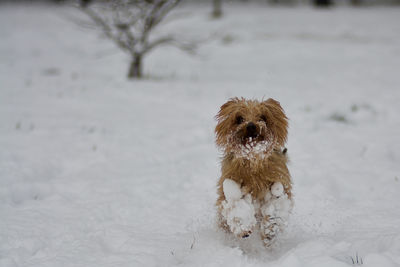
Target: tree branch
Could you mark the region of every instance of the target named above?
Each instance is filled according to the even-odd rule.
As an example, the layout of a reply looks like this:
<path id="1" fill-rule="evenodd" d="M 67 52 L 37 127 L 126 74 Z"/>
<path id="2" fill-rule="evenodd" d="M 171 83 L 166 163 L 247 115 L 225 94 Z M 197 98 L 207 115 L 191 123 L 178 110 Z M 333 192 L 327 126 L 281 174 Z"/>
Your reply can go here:
<path id="1" fill-rule="evenodd" d="M 165 0 L 161 0 L 157 3 L 159 4 L 155 6 L 154 13 L 153 15 L 154 19 L 152 23 L 153 25 L 153 27 L 160 23 L 169 12 L 180 3 L 181 0 L 175 0 L 169 1 Z"/>
<path id="2" fill-rule="evenodd" d="M 105 35 L 110 39 L 112 40 L 122 49 L 130 52 L 131 50 L 129 46 L 119 38 L 113 34 L 112 28 L 110 27 L 104 19 L 91 9 L 89 8 L 81 8 L 81 10 L 87 14 L 102 30 Z"/>
<path id="3" fill-rule="evenodd" d="M 163 44 L 173 43 L 175 41 L 173 37 L 169 36 L 165 37 L 162 37 L 155 40 L 151 42 L 144 48 L 143 53 L 146 53 L 150 51 L 156 47 Z"/>
<path id="4" fill-rule="evenodd" d="M 151 42 L 144 48 L 143 53 L 147 53 L 149 52 L 156 47 L 161 45 L 168 44 L 176 47 L 182 50 L 191 54 L 195 53 L 197 47 L 196 43 L 192 42 L 187 42 L 185 43 L 177 41 L 174 37 L 170 36 L 165 36 L 167 37 L 162 37 L 155 40 Z"/>

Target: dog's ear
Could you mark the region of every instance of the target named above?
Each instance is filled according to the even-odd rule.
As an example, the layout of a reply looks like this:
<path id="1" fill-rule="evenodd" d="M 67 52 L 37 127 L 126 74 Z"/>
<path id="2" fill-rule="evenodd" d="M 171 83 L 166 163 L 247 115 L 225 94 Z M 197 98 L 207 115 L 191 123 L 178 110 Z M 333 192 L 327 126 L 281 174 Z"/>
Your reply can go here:
<path id="1" fill-rule="evenodd" d="M 237 110 L 237 106 L 240 101 L 242 101 L 241 99 L 237 98 L 230 98 L 226 103 L 221 106 L 220 110 L 216 116 L 217 117 L 215 117 L 218 122 L 215 129 L 216 138 L 216 142 L 217 146 L 222 147 L 224 147 L 227 143 L 227 137 L 229 134 L 231 130 L 231 126 L 232 118 L 230 118 L 231 114 L 232 114 Z"/>
<path id="2" fill-rule="evenodd" d="M 219 112 L 218 113 L 215 117 L 218 122 L 219 122 L 226 118 L 234 111 L 234 107 L 240 100 L 239 98 L 235 97 L 234 98 L 230 98 L 227 102 L 222 105 Z"/>
<path id="3" fill-rule="evenodd" d="M 263 106 L 267 109 L 263 110 L 265 111 L 265 115 L 268 119 L 269 127 L 271 127 L 274 133 L 274 134 L 277 138 L 278 144 L 279 146 L 283 146 L 285 143 L 287 139 L 288 129 L 288 119 L 286 116 L 284 111 L 279 102 L 271 98 L 270 98 L 265 101 L 262 102 Z"/>

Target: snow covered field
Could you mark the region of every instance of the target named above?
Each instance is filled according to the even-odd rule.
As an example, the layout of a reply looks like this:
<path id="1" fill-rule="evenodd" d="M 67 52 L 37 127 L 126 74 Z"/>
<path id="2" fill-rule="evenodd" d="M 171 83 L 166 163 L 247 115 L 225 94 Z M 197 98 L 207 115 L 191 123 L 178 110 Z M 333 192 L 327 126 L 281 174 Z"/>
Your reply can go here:
<path id="1" fill-rule="evenodd" d="M 126 81 L 128 58 L 95 31 L 78 27 L 71 17 L 83 17 L 75 9 L 62 7 L 1 5 L 0 13 L 0 266 L 281 266 L 351 266 L 357 255 L 362 258 L 363 266 L 400 266 L 400 8 L 338 8 L 327 11 L 308 8 L 275 8 L 252 4 L 244 5 L 224 5 L 225 17 L 217 21 L 209 20 L 209 6 L 183 6 L 175 12 L 186 15 L 165 25 L 160 31 L 177 33 L 184 38 L 204 39 L 195 57 L 170 47 L 157 48 L 144 62 L 147 79 L 142 81 Z M 215 214 L 216 184 L 219 173 L 219 154 L 214 144 L 214 116 L 225 101 L 232 96 L 255 98 L 272 97 L 280 101 L 290 119 L 288 150 L 291 158 L 290 169 L 294 182 L 295 206 L 288 230 L 273 249 L 265 250 L 256 237 L 237 242 L 218 231 L 214 224 Z"/>

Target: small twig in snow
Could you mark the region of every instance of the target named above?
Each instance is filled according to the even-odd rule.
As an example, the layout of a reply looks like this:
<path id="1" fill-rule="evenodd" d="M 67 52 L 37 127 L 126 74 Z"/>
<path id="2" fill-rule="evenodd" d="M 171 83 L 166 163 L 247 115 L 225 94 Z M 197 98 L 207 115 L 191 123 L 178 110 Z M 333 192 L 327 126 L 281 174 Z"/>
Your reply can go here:
<path id="1" fill-rule="evenodd" d="M 192 250 L 196 241 L 196 239 L 194 235 L 193 236 L 193 241 L 190 248 Z"/>

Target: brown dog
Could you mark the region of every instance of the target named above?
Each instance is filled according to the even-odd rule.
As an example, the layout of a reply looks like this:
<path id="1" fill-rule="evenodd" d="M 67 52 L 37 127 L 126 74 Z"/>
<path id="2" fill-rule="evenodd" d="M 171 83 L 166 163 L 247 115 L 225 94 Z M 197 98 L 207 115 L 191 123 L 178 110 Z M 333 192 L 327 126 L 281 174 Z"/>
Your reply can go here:
<path id="1" fill-rule="evenodd" d="M 216 204 L 218 211 L 219 226 L 239 237 L 248 237 L 256 228 L 260 230 L 261 237 L 267 247 L 271 245 L 274 238 L 284 227 L 292 207 L 291 180 L 289 172 L 286 165 L 288 160 L 284 146 L 287 139 L 288 120 L 279 102 L 272 99 L 260 102 L 256 100 L 247 100 L 243 98 L 232 98 L 222 106 L 216 117 L 218 123 L 215 129 L 217 146 L 222 149 L 224 153 L 221 166 L 222 174 L 218 184 L 218 191 L 219 197 Z"/>

